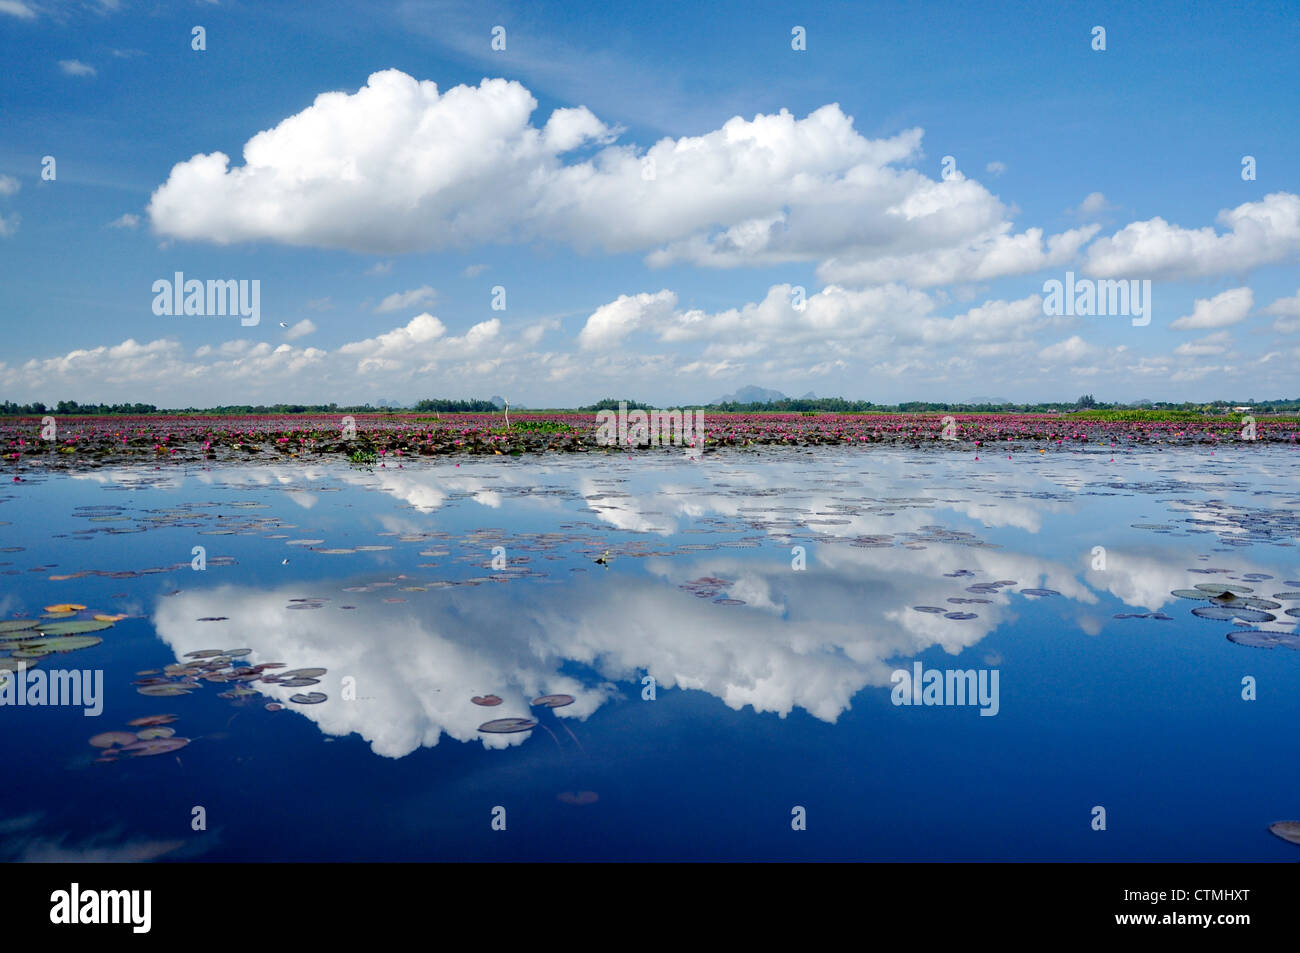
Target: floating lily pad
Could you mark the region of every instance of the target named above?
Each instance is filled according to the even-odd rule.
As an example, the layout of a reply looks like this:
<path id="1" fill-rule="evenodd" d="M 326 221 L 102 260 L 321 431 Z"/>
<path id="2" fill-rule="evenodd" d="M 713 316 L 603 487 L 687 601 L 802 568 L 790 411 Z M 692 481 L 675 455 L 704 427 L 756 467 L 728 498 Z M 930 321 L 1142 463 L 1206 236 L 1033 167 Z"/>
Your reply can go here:
<path id="1" fill-rule="evenodd" d="M 1300 591 L 1285 591 L 1273 594 L 1273 598 L 1287 601 L 1300 600 Z"/>
<path id="2" fill-rule="evenodd" d="M 1218 621 L 1226 621 L 1236 619 L 1246 622 L 1254 623 L 1275 621 L 1276 617 L 1270 613 L 1245 607 L 1212 605 L 1196 607 L 1192 610 L 1192 614 L 1198 617 Z"/>
<path id="3" fill-rule="evenodd" d="M 293 678 L 285 678 L 281 677 L 278 681 L 282 686 L 292 688 L 304 687 L 312 685 L 319 684 L 320 679 L 299 677 Z"/>
<path id="4" fill-rule="evenodd" d="M 175 735 L 175 730 L 169 727 L 161 726 L 143 728 L 136 733 L 136 739 L 145 741 L 165 738 L 169 738 Z"/>
<path id="5" fill-rule="evenodd" d="M 127 618 L 127 614 L 94 614 L 92 618 L 96 621 L 110 623 L 114 623 Z"/>
<path id="6" fill-rule="evenodd" d="M 328 697 L 325 693 L 319 692 L 313 692 L 309 693 L 300 693 L 291 696 L 289 701 L 299 704 L 318 704 L 324 702 Z"/>
<path id="7" fill-rule="evenodd" d="M 190 738 L 170 737 L 148 740 L 141 740 L 132 745 L 127 746 L 123 750 L 130 753 L 132 757 L 144 757 L 168 754 L 187 746 L 190 742 Z"/>
<path id="8" fill-rule="evenodd" d="M 183 685 L 172 683 L 172 684 L 144 686 L 137 688 L 137 692 L 143 695 L 154 697 L 168 697 L 186 695 L 190 694 L 193 689 Z"/>
<path id="9" fill-rule="evenodd" d="M 943 614 L 946 610 L 941 607 L 929 606 L 914 606 L 913 609 L 918 612 L 937 614 Z"/>
<path id="10" fill-rule="evenodd" d="M 1279 647 L 1300 650 L 1300 634 L 1288 632 L 1275 632 L 1253 629 L 1246 629 L 1227 633 L 1228 640 L 1243 646 L 1269 649 Z"/>
<path id="11" fill-rule="evenodd" d="M 237 658 L 246 656 L 252 653 L 252 648 L 239 648 L 232 650 L 223 650 L 223 656 L 231 658 Z"/>
<path id="12" fill-rule="evenodd" d="M 111 731 L 98 734 L 89 739 L 89 744 L 98 748 L 110 748 L 116 746 L 132 745 L 139 740 L 134 733 L 123 731 Z"/>
<path id="13" fill-rule="evenodd" d="M 478 731 L 488 733 L 517 733 L 531 730 L 537 726 L 538 722 L 525 718 L 503 718 L 487 722 L 479 726 Z"/>
<path id="14" fill-rule="evenodd" d="M 73 617 L 77 613 L 70 611 L 64 611 L 62 612 L 47 612 L 42 614 L 41 618 L 54 620 L 65 619 Z"/>
<path id="15" fill-rule="evenodd" d="M 1057 590 L 1034 588 L 1032 589 L 1024 589 L 1020 590 L 1021 595 L 1026 595 L 1039 597 L 1054 596 L 1061 595 Z"/>
<path id="16" fill-rule="evenodd" d="M 1225 592 L 1231 592 L 1241 594 L 1248 594 L 1254 591 L 1252 588 L 1238 585 L 1218 584 L 1197 584 L 1195 588 L 1208 593 L 1215 594 Z"/>
<path id="17" fill-rule="evenodd" d="M 47 636 L 81 635 L 86 633 L 106 630 L 112 627 L 112 623 L 86 620 L 88 621 L 59 622 L 40 626 L 40 631 Z"/>
<path id="18" fill-rule="evenodd" d="M 327 669 L 323 668 L 302 668 L 288 671 L 281 673 L 281 678 L 285 679 L 302 678 L 319 678 L 327 673 Z"/>
<path id="19" fill-rule="evenodd" d="M 133 727 L 148 727 L 168 724 L 177 720 L 177 716 L 173 714 L 162 714 L 141 717 L 128 721 L 127 724 Z"/>
<path id="20" fill-rule="evenodd" d="M 102 639 L 96 636 L 56 636 L 29 643 L 22 643 L 24 648 L 33 647 L 42 648 L 49 652 L 68 652 L 91 647 L 102 643 Z"/>
<path id="21" fill-rule="evenodd" d="M 184 654 L 183 658 L 204 659 L 222 656 L 221 650 L 196 650 Z"/>
<path id="22" fill-rule="evenodd" d="M 44 607 L 44 611 L 54 613 L 72 613 L 86 609 L 85 605 L 69 603 L 63 603 Z"/>
<path id="23" fill-rule="evenodd" d="M 482 706 L 489 707 L 500 705 L 503 701 L 499 696 L 493 695 L 476 696 L 471 699 L 472 703 Z"/>
<path id="24" fill-rule="evenodd" d="M 38 625 L 39 620 L 35 619 L 16 619 L 0 621 L 0 637 L 4 634 L 15 632 L 20 632 L 34 628 Z"/>
<path id="25" fill-rule="evenodd" d="M 1210 593 L 1197 589 L 1179 589 L 1171 591 L 1171 594 L 1177 597 L 1192 600 L 1207 600 L 1211 598 Z"/>
<path id="26" fill-rule="evenodd" d="M 53 649 L 43 646 L 29 645 L 28 646 L 14 651 L 10 654 L 12 658 L 22 660 L 39 658 L 52 653 Z"/>
<path id="27" fill-rule="evenodd" d="M 575 700 L 574 696 L 566 694 L 549 694 L 538 697 L 532 700 L 531 705 L 552 708 L 558 708 L 573 704 Z"/>
<path id="28" fill-rule="evenodd" d="M 1282 839 L 1294 844 L 1300 845 L 1300 821 L 1280 821 L 1269 825 L 1269 832 Z"/>

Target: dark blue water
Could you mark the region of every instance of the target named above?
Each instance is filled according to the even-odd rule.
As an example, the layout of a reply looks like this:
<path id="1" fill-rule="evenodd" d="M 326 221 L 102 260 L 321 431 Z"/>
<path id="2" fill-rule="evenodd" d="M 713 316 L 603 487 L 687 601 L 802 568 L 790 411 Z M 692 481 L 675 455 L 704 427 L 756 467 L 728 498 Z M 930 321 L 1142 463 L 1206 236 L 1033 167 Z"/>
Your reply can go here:
<path id="1" fill-rule="evenodd" d="M 389 860 L 476 859 L 1298 860 L 1300 849 L 1267 833 L 1270 822 L 1300 818 L 1298 651 L 1235 645 L 1226 634 L 1248 627 L 1295 633 L 1300 572 L 1295 543 L 1300 507 L 1294 451 L 1274 450 L 1031 454 L 976 462 L 970 453 L 879 449 L 706 456 L 524 458 L 379 469 L 300 465 L 197 470 L 118 469 L 30 478 L 0 496 L 0 619 L 40 615 L 49 604 L 85 604 L 78 616 L 125 613 L 96 647 L 40 658 L 38 669 L 102 669 L 105 710 L 94 718 L 73 707 L 0 707 L 6 782 L 0 794 L 0 830 L 8 859 Z M 236 684 L 207 683 L 182 697 L 144 697 L 131 682 L 196 650 L 252 649 L 231 665 L 276 662 L 328 670 L 310 689 L 248 682 L 255 695 L 222 699 Z M 981 716 L 979 705 L 894 705 L 891 674 L 925 668 L 998 672 L 997 714 Z M 190 744 L 173 753 L 98 763 L 89 737 L 164 712 Z M 1197 618 L 1190 610 L 1211 604 L 1170 594 L 1208 582 L 1236 586 L 1279 606 L 1257 625 Z M 502 717 L 533 717 L 539 727 L 521 734 L 484 735 L 477 726 Z M 530 707 L 545 692 L 575 696 L 567 708 Z M 321 705 L 288 701 L 298 691 L 324 691 Z M 206 569 L 192 569 L 194 546 L 205 547 Z M 1094 807 L 1106 809 L 1106 830 L 1092 829 Z M 196 806 L 205 809 L 207 830 L 191 829 Z M 470 702 L 489 693 L 504 699 L 496 708 Z M 1243 700 L 1244 677 L 1252 677 L 1257 698 Z M 797 806 L 807 829 L 791 829 Z"/>

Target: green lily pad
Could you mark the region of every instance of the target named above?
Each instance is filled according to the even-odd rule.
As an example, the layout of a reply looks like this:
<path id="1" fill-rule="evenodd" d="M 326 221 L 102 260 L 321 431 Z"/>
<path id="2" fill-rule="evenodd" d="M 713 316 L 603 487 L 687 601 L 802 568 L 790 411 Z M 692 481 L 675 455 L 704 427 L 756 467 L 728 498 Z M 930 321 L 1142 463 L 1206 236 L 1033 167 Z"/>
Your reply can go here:
<path id="1" fill-rule="evenodd" d="M 52 653 L 53 649 L 43 646 L 31 646 L 15 650 L 12 654 L 12 658 L 17 659 L 36 659 Z"/>
<path id="2" fill-rule="evenodd" d="M 57 636 L 29 642 L 22 643 L 22 650 L 33 649 L 43 649 L 47 652 L 68 652 L 91 647 L 100 644 L 103 640 L 96 636 Z"/>
<path id="3" fill-rule="evenodd" d="M 7 633 L 18 632 L 34 628 L 38 625 L 39 620 L 35 619 L 16 619 L 0 621 L 0 637 Z"/>
<path id="4" fill-rule="evenodd" d="M 56 636 L 79 635 L 91 632 L 101 631 L 112 627 L 112 623 L 89 620 L 84 621 L 60 622 L 41 626 L 39 631 L 48 636 Z"/>

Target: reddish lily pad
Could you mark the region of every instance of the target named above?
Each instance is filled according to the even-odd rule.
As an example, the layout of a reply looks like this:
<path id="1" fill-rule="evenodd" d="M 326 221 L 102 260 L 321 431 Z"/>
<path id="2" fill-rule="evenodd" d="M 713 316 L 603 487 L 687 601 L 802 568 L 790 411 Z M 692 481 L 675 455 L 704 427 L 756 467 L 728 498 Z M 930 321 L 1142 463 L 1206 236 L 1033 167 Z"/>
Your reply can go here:
<path id="1" fill-rule="evenodd" d="M 566 694 L 549 694 L 538 697 L 532 700 L 531 705 L 552 708 L 558 708 L 573 704 L 575 700 L 574 696 Z"/>
<path id="2" fill-rule="evenodd" d="M 536 727 L 538 723 L 531 719 L 515 717 L 498 719 L 487 722 L 479 726 L 478 731 L 488 733 L 514 733 L 528 731 Z"/>
<path id="3" fill-rule="evenodd" d="M 144 757 L 168 754 L 181 749 L 190 743 L 190 739 L 179 737 L 170 737 L 148 740 L 141 740 L 132 745 L 126 746 L 123 750 L 130 753 L 132 757 Z"/>
<path id="4" fill-rule="evenodd" d="M 134 727 L 149 727 L 163 725 L 176 721 L 178 716 L 171 714 L 161 714 L 157 715 L 146 716 L 134 719 L 127 722 L 128 725 Z"/>
<path id="5" fill-rule="evenodd" d="M 499 696 L 493 695 L 488 695 L 484 696 L 475 696 L 471 699 L 472 703 L 480 706 L 489 707 L 500 705 L 503 701 Z"/>
<path id="6" fill-rule="evenodd" d="M 88 740 L 91 745 L 98 748 L 111 748 L 115 746 L 125 746 L 135 744 L 139 739 L 134 733 L 123 731 L 110 731 L 97 734 Z"/>

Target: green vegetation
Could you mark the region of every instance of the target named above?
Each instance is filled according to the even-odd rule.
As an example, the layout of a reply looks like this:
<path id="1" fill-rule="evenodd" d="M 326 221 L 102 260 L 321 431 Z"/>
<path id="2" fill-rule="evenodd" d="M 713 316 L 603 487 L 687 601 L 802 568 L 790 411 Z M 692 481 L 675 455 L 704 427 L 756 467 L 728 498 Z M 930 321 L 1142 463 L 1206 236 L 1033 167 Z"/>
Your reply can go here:
<path id="1" fill-rule="evenodd" d="M 647 410 L 656 409 L 652 405 L 625 398 L 604 398 L 593 404 L 575 408 L 580 412 L 595 412 L 603 410 L 619 410 L 620 402 L 625 403 L 627 410 Z"/>
<path id="2" fill-rule="evenodd" d="M 442 413 L 491 413 L 500 409 L 489 400 L 472 399 L 468 400 L 460 400 L 440 398 L 438 399 L 426 399 L 416 402 L 411 409 L 419 413 L 437 412 Z"/>
<path id="3" fill-rule="evenodd" d="M 372 451 L 355 450 L 348 455 L 351 463 L 363 465 L 372 465 L 378 462 L 378 456 L 376 452 Z"/>
<path id="4" fill-rule="evenodd" d="M 566 433 L 575 432 L 574 428 L 564 422 L 545 420 L 516 420 L 512 424 L 508 431 L 539 433 Z M 507 432 L 504 427 L 501 432 Z"/>

